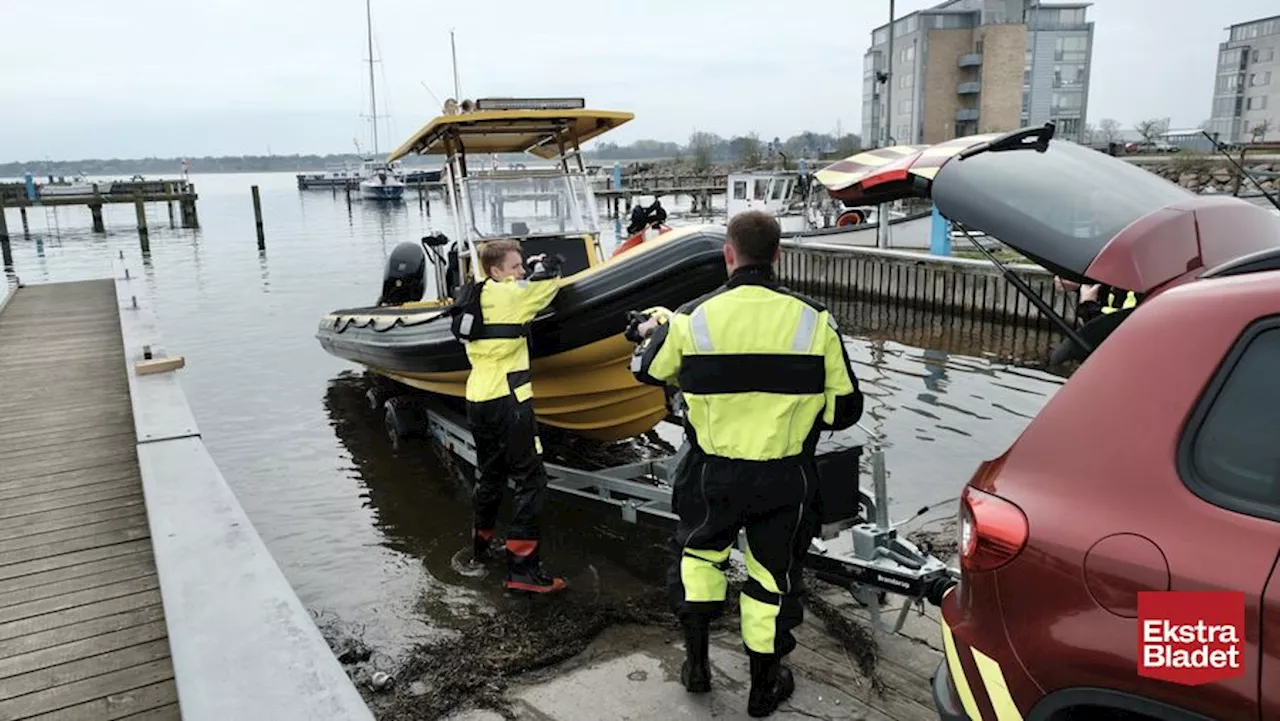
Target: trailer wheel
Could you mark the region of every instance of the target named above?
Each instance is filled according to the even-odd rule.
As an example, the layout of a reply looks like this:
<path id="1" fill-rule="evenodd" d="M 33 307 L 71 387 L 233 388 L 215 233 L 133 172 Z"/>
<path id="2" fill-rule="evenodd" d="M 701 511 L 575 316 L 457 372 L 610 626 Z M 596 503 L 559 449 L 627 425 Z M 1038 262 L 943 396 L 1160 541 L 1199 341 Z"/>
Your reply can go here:
<path id="1" fill-rule="evenodd" d="M 383 407 L 386 399 L 384 394 L 376 387 L 371 387 L 366 393 L 366 397 L 370 410 L 376 411 Z"/>
<path id="2" fill-rule="evenodd" d="M 421 438 L 423 434 L 416 410 L 410 403 L 405 403 L 401 397 L 392 397 L 385 402 L 384 423 L 390 442 L 394 451 L 399 452 L 405 449 L 410 440 Z"/>

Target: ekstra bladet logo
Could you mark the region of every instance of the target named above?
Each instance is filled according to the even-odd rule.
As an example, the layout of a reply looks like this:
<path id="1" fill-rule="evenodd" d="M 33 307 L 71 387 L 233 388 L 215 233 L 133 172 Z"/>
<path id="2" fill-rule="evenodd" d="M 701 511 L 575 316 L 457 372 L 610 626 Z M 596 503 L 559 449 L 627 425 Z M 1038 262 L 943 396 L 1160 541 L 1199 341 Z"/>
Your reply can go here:
<path id="1" fill-rule="evenodd" d="M 1245 605 L 1244 592 L 1138 592 L 1138 676 L 1192 686 L 1196 686 L 1242 676 L 1245 672 Z"/>

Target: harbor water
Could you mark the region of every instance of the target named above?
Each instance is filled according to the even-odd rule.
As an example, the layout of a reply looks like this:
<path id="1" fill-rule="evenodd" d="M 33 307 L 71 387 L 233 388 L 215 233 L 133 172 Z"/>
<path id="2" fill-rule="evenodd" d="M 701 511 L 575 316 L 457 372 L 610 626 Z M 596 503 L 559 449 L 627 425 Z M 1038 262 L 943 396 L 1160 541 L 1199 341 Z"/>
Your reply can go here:
<path id="1" fill-rule="evenodd" d="M 106 234 L 93 233 L 87 208 L 29 209 L 30 236 L 23 236 L 15 209 L 8 210 L 15 273 L 27 284 L 107 277 L 120 254 L 145 283 L 169 353 L 185 356 L 187 366 L 179 374 L 207 446 L 302 602 L 322 617 L 360 628 L 366 643 L 389 657 L 496 602 L 498 578 L 466 579 L 451 571 L 450 558 L 467 542 L 470 516 L 466 491 L 438 456 L 424 446 L 396 455 L 383 432 L 380 416 L 368 408 L 358 367 L 324 353 L 313 336 L 321 316 L 332 309 L 372 304 L 376 299 L 386 256 L 395 245 L 437 231 L 455 234 L 445 203 L 433 197 L 430 217 L 421 210 L 414 190 L 399 204 L 381 204 L 324 190 L 298 191 L 292 173 L 195 176 L 201 229 L 170 228 L 164 204 L 149 205 L 150 255 L 142 257 L 132 205 L 105 207 Z M 934 318 L 902 318 L 900 311 L 828 299 L 848 332 L 847 345 L 868 404 L 862 423 L 885 436 L 893 519 L 903 518 L 923 506 L 942 504 L 906 529 L 956 514 L 953 499 L 980 462 L 1003 452 L 1063 381 L 1054 374 L 1004 363 L 1009 340 L 994 329 Z M 658 582 L 665 560 L 656 534 L 553 502 L 548 516 L 547 563 L 553 570 L 620 593 Z M 260 186 L 267 250 L 257 248 L 251 193 L 250 186 Z M 607 253 L 617 241 L 614 221 L 603 219 Z"/>

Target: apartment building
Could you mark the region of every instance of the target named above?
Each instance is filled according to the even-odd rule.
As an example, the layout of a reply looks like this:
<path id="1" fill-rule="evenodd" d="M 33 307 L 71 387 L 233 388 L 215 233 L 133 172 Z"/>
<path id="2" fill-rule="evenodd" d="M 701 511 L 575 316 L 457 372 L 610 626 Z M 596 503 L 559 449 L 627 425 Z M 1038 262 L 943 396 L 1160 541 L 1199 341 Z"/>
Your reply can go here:
<path id="1" fill-rule="evenodd" d="M 1036 0 L 951 0 L 930 8 L 894 20 L 891 58 L 889 25 L 874 29 L 870 47 L 864 57 L 863 145 L 934 143 L 974 133 L 1007 131 L 1054 120 L 1058 137 L 1084 142 L 1094 26 L 1085 16 L 1091 3 L 1041 3 Z"/>
<path id="2" fill-rule="evenodd" d="M 1220 43 L 1219 48 L 1211 114 L 1207 130 L 1218 133 L 1220 142 L 1240 143 L 1254 140 L 1253 129 L 1270 120 L 1270 132 L 1258 139 L 1280 138 L 1280 87 L 1280 14 L 1230 26 L 1227 41 Z"/>

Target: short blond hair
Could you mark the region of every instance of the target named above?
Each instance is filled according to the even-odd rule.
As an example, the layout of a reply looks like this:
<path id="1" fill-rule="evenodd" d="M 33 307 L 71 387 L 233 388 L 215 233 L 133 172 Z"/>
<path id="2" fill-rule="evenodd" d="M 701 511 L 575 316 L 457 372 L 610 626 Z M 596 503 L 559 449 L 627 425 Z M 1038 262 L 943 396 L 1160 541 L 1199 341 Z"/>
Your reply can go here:
<path id="1" fill-rule="evenodd" d="M 518 253 L 522 250 L 519 241 L 507 239 L 484 242 L 479 247 L 479 259 L 484 274 L 488 275 L 492 269 L 500 265 L 510 252 L 514 251 Z"/>

